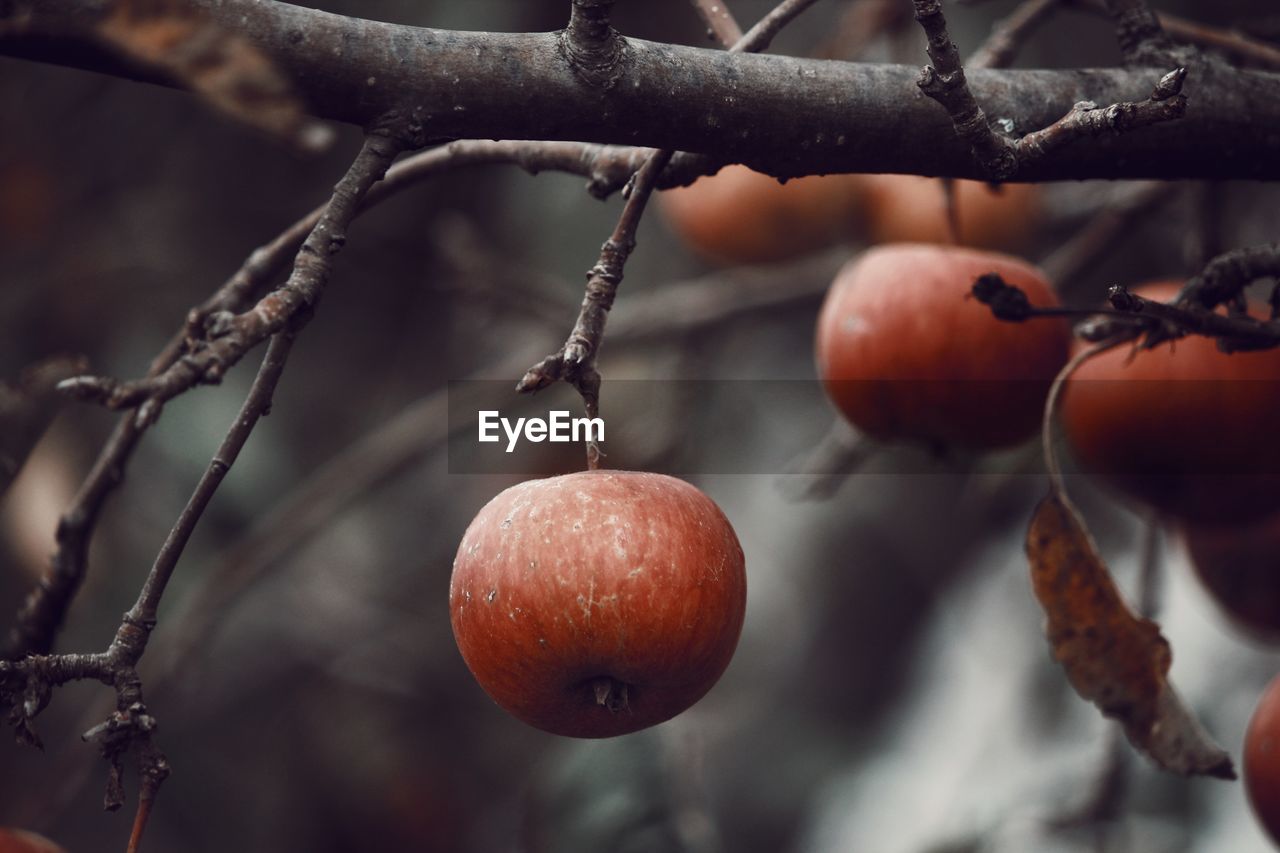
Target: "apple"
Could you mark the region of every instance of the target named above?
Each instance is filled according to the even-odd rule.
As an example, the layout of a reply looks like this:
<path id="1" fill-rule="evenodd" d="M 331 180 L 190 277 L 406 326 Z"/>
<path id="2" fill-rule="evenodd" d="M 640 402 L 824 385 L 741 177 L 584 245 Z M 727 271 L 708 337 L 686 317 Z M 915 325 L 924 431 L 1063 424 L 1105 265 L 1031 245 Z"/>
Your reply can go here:
<path id="1" fill-rule="evenodd" d="M 744 620 L 746 588 L 743 553 L 730 523 L 712 500 L 687 482 L 653 473 L 600 470 L 576 473 L 521 483 L 500 493 L 481 509 L 464 534 L 454 562 L 450 590 L 451 622 L 459 650 L 478 683 L 498 705 L 528 724 L 554 734 L 591 738 L 618 736 L 666 721 L 693 705 L 717 682 L 732 657 Z"/>
<path id="2" fill-rule="evenodd" d="M 752 264 L 785 261 L 849 239 L 856 235 L 860 224 L 861 176 L 841 174 L 793 178 L 784 182 L 741 165 L 728 165 L 714 175 L 701 177 L 689 186 L 670 189 L 658 194 L 658 205 L 664 217 L 682 241 L 702 257 L 719 264 Z"/>
<path id="3" fill-rule="evenodd" d="M 42 836 L 32 832 L 14 828 L 0 828 L 0 853 L 67 853 L 62 847 Z"/>
<path id="4" fill-rule="evenodd" d="M 1280 677 L 1276 677 L 1266 688 L 1247 727 L 1244 744 L 1243 776 L 1246 793 L 1255 815 L 1273 841 L 1280 846 Z"/>
<path id="5" fill-rule="evenodd" d="M 1014 250 L 1028 243 L 1040 219 L 1041 191 L 1035 184 L 1006 184 L 995 187 L 979 181 L 956 179 L 953 184 L 959 233 L 953 236 L 948 222 L 944 182 L 939 179 L 909 175 L 884 174 L 862 176 L 869 240 L 874 243 L 916 242 L 958 244 L 979 248 Z"/>
<path id="6" fill-rule="evenodd" d="M 1230 621 L 1255 638 L 1274 643 L 1280 640 L 1280 515 L 1252 525 L 1222 527 L 1184 526 L 1182 533 L 1192 566 L 1203 587 Z"/>
<path id="7" fill-rule="evenodd" d="M 869 250 L 851 260 L 836 276 L 817 320 L 816 367 L 831 401 L 856 428 L 877 439 L 916 441 L 936 446 L 983 450 L 1020 443 L 1036 432 L 1049 387 L 1068 357 L 1071 341 L 1069 327 L 1060 320 L 1036 319 L 1021 323 L 1002 322 L 970 294 L 975 280 L 986 273 L 997 273 L 1008 283 L 1020 287 L 1035 307 L 1057 306 L 1057 298 L 1042 271 L 1009 255 L 958 247 L 920 244 L 894 244 Z"/>
<path id="8" fill-rule="evenodd" d="M 1177 520 L 1198 524 L 1236 524 L 1256 521 L 1280 511 L 1280 382 L 1280 349 L 1230 353 L 1221 352 L 1212 338 L 1192 335 L 1140 351 L 1122 344 L 1080 364 L 1063 388 L 1060 411 L 1064 430 L 1082 470 L 1096 475 L 1129 500 Z M 1177 295 L 1182 282 L 1163 282 L 1141 286 L 1134 292 L 1156 301 L 1170 301 Z"/>

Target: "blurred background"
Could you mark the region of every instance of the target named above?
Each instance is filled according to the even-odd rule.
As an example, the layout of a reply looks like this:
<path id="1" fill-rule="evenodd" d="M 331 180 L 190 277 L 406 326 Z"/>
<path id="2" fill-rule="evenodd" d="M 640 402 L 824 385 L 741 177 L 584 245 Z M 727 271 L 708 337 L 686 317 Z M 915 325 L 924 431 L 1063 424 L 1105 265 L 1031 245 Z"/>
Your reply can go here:
<path id="1" fill-rule="evenodd" d="M 870 239 L 865 229 L 798 259 L 731 269 L 679 236 L 675 217 L 653 209 L 642 224 L 601 355 L 610 467 L 679 469 L 720 504 L 741 536 L 749 575 L 749 614 L 736 658 L 720 684 L 691 711 L 653 730 L 605 742 L 574 742 L 529 729 L 492 705 L 469 675 L 453 643 L 446 607 L 451 558 L 468 521 L 495 493 L 528 474 L 463 474 L 448 448 L 450 379 L 514 381 L 567 335 L 590 267 L 622 204 L 593 200 L 578 177 L 489 166 L 437 176 L 358 220 L 315 319 L 301 336 L 274 402 L 200 523 L 169 588 L 141 675 L 172 769 L 147 832 L 147 849 L 194 851 L 740 851 L 932 853 L 971 851 L 1267 851 L 1238 783 L 1172 778 L 1114 745 L 1118 729 L 1072 693 L 1048 654 L 1021 547 L 1026 521 L 1046 485 L 1034 446 L 978 459 L 880 447 L 849 477 L 806 499 L 774 463 L 727 475 L 725 460 L 777 459 L 826 435 L 835 418 L 813 378 L 812 331 L 824 283 Z M 324 199 L 358 145 L 358 131 L 341 126 L 329 152 L 305 159 L 208 111 L 186 93 L 0 58 L 0 379 L 55 353 L 84 354 L 97 374 L 138 377 L 187 314 L 241 265 L 249 253 Z M 248 389 L 260 353 L 253 353 L 216 387 L 200 387 L 168 404 L 99 522 L 88 578 L 56 646 L 59 651 L 103 650 Z M 39 829 L 74 852 L 123 848 L 137 786 L 120 814 L 101 811 L 105 764 L 78 736 L 108 713 L 114 697 L 98 683 L 64 686 L 38 720 L 43 754 L 0 738 L 0 824 Z M 1263 185 L 1175 186 L 1127 224 L 1119 244 L 1075 267 L 1057 255 L 1067 302 L 1096 305 L 1108 285 L 1190 274 L 1211 245 L 1221 249 L 1273 239 L 1275 189 Z M 1280 658 L 1230 625 L 1195 583 L 1176 537 L 1161 549 L 1160 621 L 1174 648 L 1173 680 L 1213 735 L 1237 757 L 1249 712 Z M 52 552 L 54 526 L 115 420 L 112 413 L 85 404 L 65 406 L 0 504 L 0 619 L 9 620 Z M 318 4 L 330 11 L 436 28 L 511 31 L 556 30 L 567 18 L 567 2 L 351 0 Z M 1034 223 L 1008 249 L 1047 263 L 1101 212 L 1144 190 L 1130 185 L 1080 183 L 1037 190 Z M 1102 66 L 1119 61 L 1109 23 L 1071 7 L 1028 41 L 1017 66 Z M 1145 531 L 1138 517 L 1080 478 L 1071 487 L 1121 584 L 1131 591 Z M 618 3 L 616 25 L 627 36 L 712 47 L 689 3 L 656 4 Z M 854 3 L 818 3 L 773 43 L 778 54 L 840 53 L 830 39 Z M 1268 1 L 1163 2 L 1159 8 L 1221 26 L 1276 27 Z M 712 392 L 635 400 L 611 380 L 735 379 L 731 407 Z M 1016 3 L 949 4 L 951 30 L 966 55 Z M 869 60 L 924 63 L 922 40 L 914 24 L 859 49 Z M 667 293 L 720 307 L 672 332 L 653 309 Z M 582 468 L 579 449 L 546 449 L 541 476 Z M 785 396 L 741 392 L 761 380 L 795 380 Z M 736 0 L 732 8 L 746 27 L 773 4 Z M 747 291 L 763 309 L 728 310 Z M 1089 810 L 1101 790 L 1112 808 Z"/>

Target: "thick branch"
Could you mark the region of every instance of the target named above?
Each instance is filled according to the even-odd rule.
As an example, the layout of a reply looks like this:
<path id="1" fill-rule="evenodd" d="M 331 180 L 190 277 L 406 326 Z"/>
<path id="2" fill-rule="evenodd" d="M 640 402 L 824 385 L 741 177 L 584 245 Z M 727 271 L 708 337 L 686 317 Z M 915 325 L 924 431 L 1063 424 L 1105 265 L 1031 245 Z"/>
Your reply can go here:
<path id="1" fill-rule="evenodd" d="M 212 17 L 245 33 L 279 64 L 315 115 L 367 125 L 390 108 L 419 106 L 434 132 L 447 138 L 566 139 L 705 152 L 780 176 L 841 171 L 902 172 L 984 178 L 966 143 L 953 137 L 949 117 L 925 97 L 911 94 L 918 71 L 906 66 L 869 65 L 773 56 L 749 56 L 628 39 L 624 82 L 604 92 L 585 85 L 562 58 L 556 34 L 504 34 L 447 32 L 357 20 L 274 2 L 196 0 Z M 1094 178 L 1280 178 L 1280 75 L 1209 67 L 1195 72 L 1196 95 L 1182 120 L 1067 149 L 1019 171 L 1019 181 Z M 988 115 L 1024 134 L 1049 126 L 1082 100 L 1102 104 L 1141 100 L 1151 85 L 1150 70 L 969 71 L 969 89 Z M 10 34 L 0 39 L 0 52 L 136 76 L 136 71 L 71 41 Z M 106 0 L 41 0 L 34 14 L 52 30 L 76 20 L 92 27 Z M 1228 157 L 1222 140 L 1232 141 Z"/>

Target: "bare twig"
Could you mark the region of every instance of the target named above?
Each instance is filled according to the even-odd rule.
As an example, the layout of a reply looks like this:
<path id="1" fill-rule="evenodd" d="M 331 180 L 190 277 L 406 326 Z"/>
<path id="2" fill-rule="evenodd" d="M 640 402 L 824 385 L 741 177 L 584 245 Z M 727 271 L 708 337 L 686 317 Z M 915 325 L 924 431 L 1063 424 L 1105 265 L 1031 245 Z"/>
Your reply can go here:
<path id="1" fill-rule="evenodd" d="M 244 313 L 216 312 L 206 319 L 203 340 L 189 341 L 187 353 L 155 377 L 121 383 L 105 377 L 85 376 L 65 380 L 58 387 L 83 399 L 98 401 L 113 409 L 152 404 L 139 411 L 139 423 L 143 425 L 156 417 L 163 403 L 199 383 L 218 383 L 226 370 L 240 360 L 246 352 L 284 328 L 296 315 L 314 308 L 326 284 L 333 258 L 344 245 L 346 226 L 358 211 L 360 198 L 380 178 L 403 145 L 390 134 L 376 133 L 368 135 L 354 166 L 335 189 L 334 197 L 301 246 L 293 271 L 288 281 Z"/>
<path id="2" fill-rule="evenodd" d="M 723 0 L 691 0 L 692 5 L 707 27 L 708 37 L 727 47 L 732 45 L 742 38 L 743 33 L 732 12 Z"/>
<path id="3" fill-rule="evenodd" d="M 940 0 L 913 0 L 916 18 L 928 38 L 928 54 L 933 64 L 923 68 L 917 85 L 924 93 L 944 107 L 950 116 L 958 136 L 968 144 L 982 169 L 993 180 L 1008 178 L 1016 171 L 1018 165 L 1011 140 L 996 132 L 989 123 L 985 113 L 969 89 L 958 51 L 949 35 Z"/>
<path id="4" fill-rule="evenodd" d="M 586 290 L 577 320 L 564 345 L 526 371 L 516 387 L 517 392 L 532 393 L 547 387 L 557 381 L 566 381 L 580 393 L 588 418 L 598 418 L 600 377 L 596 364 L 607 318 L 622 279 L 626 262 L 635 245 L 635 235 L 645 208 L 658 179 L 675 152 L 660 149 L 652 153 L 629 184 L 629 194 L 621 215 L 610 237 L 603 245 L 597 263 L 588 271 Z M 811 5 L 816 0 L 783 0 L 735 43 L 728 52 L 736 53 L 763 50 L 783 26 Z M 587 440 L 587 463 L 591 471 L 599 466 L 600 452 L 595 440 Z"/>
<path id="5" fill-rule="evenodd" d="M 1064 146 L 1086 138 L 1107 134 L 1118 134 L 1182 117 L 1186 110 L 1186 98 L 1180 93 L 1187 69 L 1181 67 L 1163 76 L 1145 101 L 1116 103 L 1104 108 L 1091 101 L 1077 102 L 1069 112 L 1047 127 L 1024 136 L 1016 142 L 994 129 L 971 92 L 956 48 L 949 35 L 939 0 L 913 0 L 917 19 L 928 37 L 928 53 L 934 65 L 923 68 L 918 84 L 922 91 L 945 108 L 952 121 L 956 134 L 968 144 L 978 165 L 991 181 L 1012 178 L 1020 169 L 1048 159 L 1050 155 Z"/>
<path id="6" fill-rule="evenodd" d="M 1067 115 L 1048 127 L 1025 136 L 1015 145 L 1017 161 L 1021 163 L 1045 159 L 1064 145 L 1075 143 L 1084 138 L 1117 134 L 1182 117 L 1186 109 L 1186 97 L 1180 93 L 1186 74 L 1185 68 L 1178 68 L 1161 77 L 1148 100 L 1137 102 L 1121 102 L 1103 108 L 1090 101 L 1078 102 Z"/>
<path id="7" fill-rule="evenodd" d="M 972 54 L 967 64 L 971 68 L 1003 68 L 1011 64 L 1023 43 L 1035 29 L 1061 7 L 1063 0 L 1025 0 L 1006 18 L 997 23 L 985 42 Z"/>
<path id="8" fill-rule="evenodd" d="M 795 501 L 824 500 L 834 495 L 850 473 L 856 470 L 874 454 L 879 445 L 854 430 L 843 417 L 837 416 L 826 434 L 810 449 L 789 465 L 789 472 L 778 478 L 778 485 L 783 494 Z"/>
<path id="9" fill-rule="evenodd" d="M 93 678 L 115 686 L 118 706 L 111 716 L 84 736 L 97 742 L 110 767 L 105 805 L 117 809 L 123 802 L 122 763 L 125 756 L 134 753 L 140 780 L 141 803 L 129 848 L 136 849 L 159 787 L 170 772 L 167 760 L 151 740 L 155 724 L 144 703 L 137 668 L 156 622 L 159 604 L 183 549 L 213 495 L 258 422 L 267 411 L 297 331 L 311 318 L 308 309 L 319 295 L 329 275 L 332 258 L 342 247 L 341 236 L 356 214 L 367 191 L 383 174 L 404 143 L 378 131 L 368 135 L 351 168 L 338 184 L 330 202 L 297 255 L 290 283 L 307 296 L 274 333 L 258 374 L 239 413 L 160 550 L 133 607 L 126 614 L 107 652 L 95 655 L 27 656 L 15 661 L 0 661 L 0 697 L 21 740 L 39 744 L 31 721 L 46 704 L 53 687 L 76 679 Z M 143 428 L 135 419 L 121 425 L 132 436 Z"/>
<path id="10" fill-rule="evenodd" d="M 763 17 L 730 48 L 731 53 L 752 53 L 766 50 L 775 36 L 784 26 L 814 3 L 817 0 L 784 0 Z"/>
<path id="11" fill-rule="evenodd" d="M 613 232 L 602 248 L 598 263 L 589 271 L 586 291 L 577 321 L 562 349 L 550 355 L 529 369 L 517 385 L 517 391 L 524 393 L 538 391 L 557 381 L 563 380 L 572 384 L 582 397 L 588 418 L 598 417 L 600 377 L 595 365 L 608 314 L 623 276 L 626 261 L 635 245 L 635 234 L 655 180 L 670 158 L 672 152 L 661 151 L 655 153 L 636 175 L 628 200 Z M 600 453 L 596 442 L 591 440 L 587 449 L 588 467 L 593 470 L 598 467 Z"/>
<path id="12" fill-rule="evenodd" d="M 1012 322 L 1020 322 L 1037 317 L 1077 316 L 1083 313 L 1108 316 L 1106 321 L 1077 328 L 1077 335 L 1091 341 L 1129 340 L 1140 337 L 1144 348 L 1151 348 L 1163 342 L 1192 334 L 1217 338 L 1219 349 L 1227 352 L 1280 347 L 1280 319 L 1261 320 L 1241 312 L 1215 313 L 1217 305 L 1234 302 L 1244 288 L 1257 279 L 1280 277 L 1280 243 L 1231 250 L 1215 258 L 1186 283 L 1176 298 L 1168 303 L 1152 300 L 1134 293 L 1122 286 L 1111 287 L 1108 292 L 1111 311 L 1091 312 L 1060 308 L 1044 309 L 1031 306 L 1024 293 L 994 273 L 978 277 L 972 292 L 979 301 L 989 306 L 997 318 Z"/>
<path id="13" fill-rule="evenodd" d="M 1160 579 L 1162 527 L 1158 518 L 1153 515 L 1143 521 L 1143 540 L 1141 545 L 1136 599 L 1139 616 L 1154 620 L 1159 609 L 1160 595 L 1159 583 Z"/>
<path id="14" fill-rule="evenodd" d="M 1177 193 L 1178 185 L 1166 182 L 1141 183 L 1125 196 L 1107 204 L 1082 227 L 1041 262 L 1041 267 L 1060 292 L 1064 292 L 1102 257 L 1128 235 L 1134 223 L 1173 197 Z"/>
<path id="15" fill-rule="evenodd" d="M 1235 59 L 1273 69 L 1280 69 L 1280 50 L 1271 45 L 1238 32 L 1224 30 L 1166 13 L 1158 13 L 1157 17 L 1164 30 L 1173 40 L 1218 50 Z"/>

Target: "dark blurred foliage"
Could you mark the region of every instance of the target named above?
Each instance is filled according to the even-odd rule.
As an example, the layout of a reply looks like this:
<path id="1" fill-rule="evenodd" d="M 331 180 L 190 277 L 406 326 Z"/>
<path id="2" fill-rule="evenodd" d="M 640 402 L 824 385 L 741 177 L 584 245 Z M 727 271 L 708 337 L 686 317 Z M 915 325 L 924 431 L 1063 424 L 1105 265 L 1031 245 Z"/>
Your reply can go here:
<path id="1" fill-rule="evenodd" d="M 467 673 L 451 639 L 446 602 L 452 552 L 472 514 L 512 477 L 451 475 L 441 446 L 398 471 L 283 555 L 254 585 L 195 619 L 210 574 L 236 568 L 224 557 L 315 469 L 419 399 L 516 351 L 550 352 L 569 329 L 585 272 L 621 208 L 589 198 L 576 178 L 493 167 L 440 176 L 358 220 L 315 320 L 303 333 L 274 403 L 206 514 L 171 584 L 142 674 L 174 773 L 161 792 L 145 847 L 159 851 L 677 851 L 1095 850 L 1096 831 L 1053 832 L 1051 821 L 1090 796 L 1111 729 L 1071 693 L 1049 660 L 1024 573 L 1021 532 L 1043 485 L 1034 451 L 930 462 L 932 474 L 895 475 L 917 451 L 884 451 L 827 502 L 791 503 L 768 475 L 694 478 L 735 522 L 747 554 L 751 602 L 741 647 L 723 682 L 695 709 L 659 729 L 606 743 L 571 743 L 527 728 L 491 705 Z M 356 148 L 358 132 L 342 127 L 330 152 L 307 159 L 212 114 L 187 94 L 55 68 L 0 59 L 0 378 L 55 352 L 83 353 L 100 374 L 137 377 L 194 306 L 237 269 L 249 252 L 323 199 Z M 257 351 L 215 388 L 201 387 L 169 404 L 99 523 L 89 577 L 59 641 L 59 651 L 104 649 L 159 546 L 249 386 Z M 79 736 L 110 707 L 104 687 L 81 683 L 61 689 L 39 720 L 45 753 L 0 743 L 0 822 L 42 830 L 76 852 L 123 848 L 130 816 L 100 811 L 105 766 Z M 624 423 L 654 413 L 609 393 L 609 377 L 810 378 L 814 303 L 635 348 L 603 351 L 605 415 Z M 62 413 L 0 509 L 0 621 L 12 614 L 52 546 L 53 526 L 115 416 L 78 404 Z M 1174 678 L 1220 740 L 1235 751 L 1251 702 L 1277 661 L 1223 628 L 1171 552 L 1164 623 L 1175 648 Z M 1238 786 L 1164 778 L 1135 760 L 1130 806 L 1107 836 L 1111 851 L 1262 851 Z M 682 429 L 718 428 L 716 453 L 749 457 L 796 429 L 820 436 L 832 416 L 815 388 L 807 400 L 780 410 L 763 405 L 716 419 L 715 399 L 669 417 L 656 449 L 618 447 L 613 465 L 678 453 Z M 1134 226 L 1123 245 L 1071 285 L 1070 299 L 1091 305 L 1110 284 L 1187 273 L 1191 207 L 1178 201 Z M 549 30 L 563 25 L 568 3 L 370 1 L 324 3 L 332 11 L 442 29 Z M 1106 23 L 1066 12 L 1028 46 L 1020 65 L 1109 65 L 1117 55 Z M 623 318 L 634 293 L 706 272 L 654 216 L 646 220 L 614 314 Z M 1128 584 L 1140 538 L 1135 518 L 1083 483 L 1073 484 L 1103 550 Z M 618 3 L 616 23 L 626 35 L 697 45 L 707 40 L 688 3 Z M 1269 239 L 1275 193 L 1235 184 L 1224 189 L 1221 231 L 1226 247 Z M 1085 184 L 1049 188 L 1053 215 L 1032 257 L 1045 258 L 1112 189 Z M 831 30 L 838 2 L 805 14 L 773 46 L 779 52 L 805 53 Z M 970 51 L 1010 1 L 949 7 L 956 39 Z M 1159 6 L 1220 24 L 1271 11 L 1269 1 L 1185 2 Z M 564 315 L 553 325 L 521 308 L 520 289 Z M 916 64 L 924 57 L 914 31 L 891 53 Z M 733 10 L 748 24 L 772 4 L 735 0 Z M 548 456 L 548 473 L 579 466 L 577 452 Z M 166 647 L 194 648 L 170 667 Z"/>

